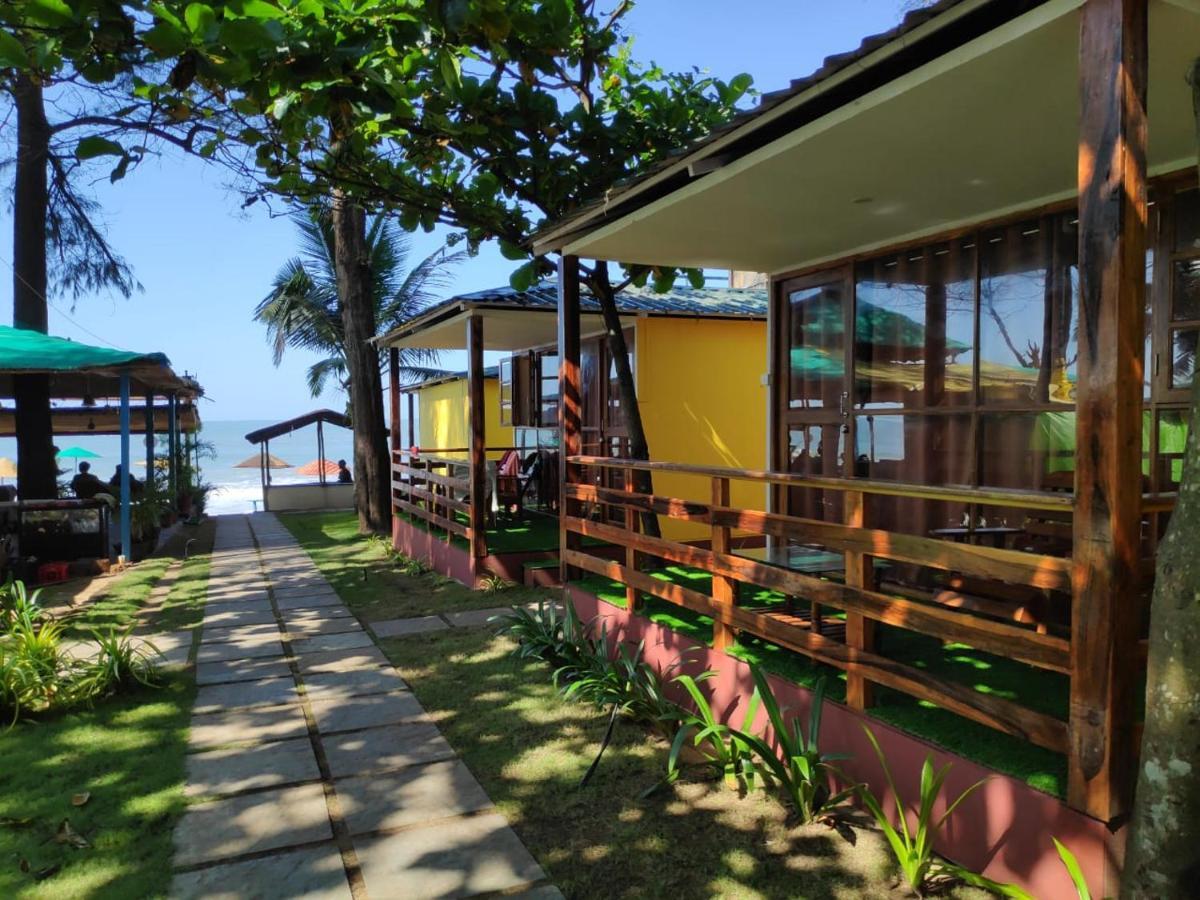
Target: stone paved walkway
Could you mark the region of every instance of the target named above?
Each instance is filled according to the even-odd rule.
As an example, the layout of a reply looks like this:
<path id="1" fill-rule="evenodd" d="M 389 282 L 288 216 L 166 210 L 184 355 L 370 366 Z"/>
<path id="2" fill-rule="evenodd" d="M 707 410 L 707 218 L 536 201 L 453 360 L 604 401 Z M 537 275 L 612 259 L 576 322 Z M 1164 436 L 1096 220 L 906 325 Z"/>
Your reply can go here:
<path id="1" fill-rule="evenodd" d="M 189 739 L 187 794 L 191 804 L 176 828 L 172 896 L 182 898 L 434 898 L 501 894 L 506 897 L 562 898 L 408 689 L 302 549 L 272 514 L 221 518 L 218 527 L 196 670 L 199 685 Z"/>

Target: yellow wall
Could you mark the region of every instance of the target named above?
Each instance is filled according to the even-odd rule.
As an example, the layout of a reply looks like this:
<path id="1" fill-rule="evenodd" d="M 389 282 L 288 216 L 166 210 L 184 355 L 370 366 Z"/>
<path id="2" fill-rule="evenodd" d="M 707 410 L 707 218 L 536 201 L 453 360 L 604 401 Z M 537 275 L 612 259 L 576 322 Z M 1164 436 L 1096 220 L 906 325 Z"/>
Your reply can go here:
<path id="1" fill-rule="evenodd" d="M 467 447 L 469 443 L 469 416 L 466 378 L 461 378 L 418 390 L 419 445 L 425 452 L 436 453 L 442 449 Z M 511 447 L 514 441 L 513 428 L 499 425 L 499 387 L 497 378 L 487 378 L 484 382 L 485 428 L 485 444 L 490 447 Z"/>
<path id="2" fill-rule="evenodd" d="M 767 387 L 762 383 L 768 362 L 767 330 L 765 321 L 722 321 L 675 318 L 644 318 L 637 321 L 636 346 L 636 376 L 639 401 L 653 460 L 762 470 L 767 468 Z M 707 502 L 711 497 L 711 480 L 693 476 L 655 473 L 654 493 Z M 766 489 L 760 484 L 732 481 L 731 505 L 766 510 Z M 710 534 L 708 527 L 660 518 L 665 536 L 688 539 L 703 538 Z"/>

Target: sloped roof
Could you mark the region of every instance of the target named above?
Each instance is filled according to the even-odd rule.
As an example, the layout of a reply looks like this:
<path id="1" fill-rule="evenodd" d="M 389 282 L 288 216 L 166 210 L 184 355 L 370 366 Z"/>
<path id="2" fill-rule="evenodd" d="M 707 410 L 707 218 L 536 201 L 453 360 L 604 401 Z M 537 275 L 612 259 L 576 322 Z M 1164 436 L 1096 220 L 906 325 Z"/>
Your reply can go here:
<path id="1" fill-rule="evenodd" d="M 416 391 L 445 383 L 466 379 L 468 374 L 467 370 L 448 371 L 421 381 L 403 385 L 401 389 L 401 393 Z M 494 379 L 499 377 L 499 365 L 484 367 L 483 374 L 484 379 Z"/>
<path id="2" fill-rule="evenodd" d="M 318 409 L 300 416 L 258 429 L 245 435 L 248 442 L 253 443 L 261 443 L 318 422 L 327 422 L 343 428 L 352 428 L 351 419 L 347 415 L 328 409 Z"/>
<path id="3" fill-rule="evenodd" d="M 808 75 L 792 80 L 786 88 L 762 93 L 756 106 L 742 111 L 706 136 L 677 149 L 665 159 L 637 173 L 567 216 L 544 224 L 532 239 L 536 253 L 548 253 L 565 245 L 574 234 L 598 227 L 677 189 L 691 181 L 865 95 L 871 90 L 1040 5 L 1048 0 L 940 0 L 910 11 L 892 28 L 863 38 L 856 49 L 827 56 L 819 67 Z M 873 61 L 870 57 L 883 50 L 895 51 Z"/>

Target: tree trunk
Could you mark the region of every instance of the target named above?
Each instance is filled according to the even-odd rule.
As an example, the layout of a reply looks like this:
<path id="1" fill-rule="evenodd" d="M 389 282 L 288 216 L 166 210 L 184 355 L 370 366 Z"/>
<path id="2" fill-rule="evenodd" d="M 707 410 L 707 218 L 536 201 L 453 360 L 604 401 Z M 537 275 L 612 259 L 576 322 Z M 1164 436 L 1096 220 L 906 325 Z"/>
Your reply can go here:
<path id="1" fill-rule="evenodd" d="M 608 346 L 616 371 L 619 395 L 627 433 L 631 459 L 649 460 L 650 456 L 626 342 L 608 272 L 607 263 L 597 260 L 589 285 L 600 305 L 605 326 Z M 634 474 L 634 487 L 638 493 L 653 494 L 653 486 L 651 472 L 637 470 Z M 654 513 L 646 512 L 642 514 L 643 533 L 655 537 L 661 536 L 657 517 Z"/>
<path id="2" fill-rule="evenodd" d="M 46 226 L 49 202 L 47 179 L 50 131 L 45 112 L 41 86 L 25 76 L 18 76 L 11 87 L 17 114 L 17 152 L 13 206 L 13 323 L 15 327 L 47 333 L 48 328 Z M 44 499 L 57 497 L 57 465 L 54 457 L 49 378 L 43 374 L 14 377 L 15 418 L 18 460 L 17 488 L 21 499 Z"/>
<path id="3" fill-rule="evenodd" d="M 1195 546 L 1200 524 L 1200 379 L 1193 390 L 1190 427 L 1177 503 L 1157 552 L 1156 579 L 1151 607 L 1145 720 L 1136 792 L 1121 893 L 1122 898 L 1194 898 L 1200 873 L 1200 559 Z M 1193 63 L 1191 81 L 1200 149 L 1200 62 Z"/>
<path id="4" fill-rule="evenodd" d="M 332 209 L 336 273 L 343 328 L 354 442 L 355 499 L 361 532 L 387 532 L 390 526 L 390 468 L 388 461 L 379 353 L 368 341 L 375 336 L 376 326 L 374 309 L 371 300 L 371 276 L 366 238 L 366 213 L 339 190 L 334 190 Z"/>

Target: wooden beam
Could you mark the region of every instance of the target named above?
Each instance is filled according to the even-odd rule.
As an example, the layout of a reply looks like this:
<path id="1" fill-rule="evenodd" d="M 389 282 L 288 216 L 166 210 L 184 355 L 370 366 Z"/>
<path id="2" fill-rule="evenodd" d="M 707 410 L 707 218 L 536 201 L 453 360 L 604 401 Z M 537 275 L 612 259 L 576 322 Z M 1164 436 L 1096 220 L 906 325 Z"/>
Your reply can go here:
<path id="1" fill-rule="evenodd" d="M 401 448 L 400 396 L 399 349 L 393 346 L 389 351 L 389 390 L 390 412 L 390 449 L 394 452 Z"/>
<path id="2" fill-rule="evenodd" d="M 576 513 L 577 502 L 568 497 L 568 486 L 578 483 L 580 476 L 578 468 L 567 463 L 571 457 L 579 455 L 582 449 L 582 396 L 580 358 L 580 294 L 579 261 L 575 256 L 564 255 L 559 260 L 558 283 L 559 431 L 560 435 L 559 468 L 560 548 L 564 551 L 580 548 L 580 537 L 566 529 L 565 518 Z M 560 565 L 560 575 L 563 585 L 571 579 L 571 570 L 564 552 Z"/>
<path id="3" fill-rule="evenodd" d="M 487 505 L 487 483 L 484 391 L 483 320 L 481 316 L 471 316 L 467 321 L 468 372 L 467 377 L 469 432 L 469 458 L 471 555 L 473 572 L 487 555 L 486 531 Z"/>
<path id="4" fill-rule="evenodd" d="M 845 582 L 848 587 L 866 590 L 874 590 L 874 558 L 859 551 L 849 550 L 844 555 Z M 846 627 L 845 640 L 848 647 L 860 651 L 875 652 L 875 622 L 858 611 L 847 611 L 846 616 Z M 849 673 L 847 680 L 847 703 L 852 708 L 861 711 L 873 705 L 873 693 L 871 684 L 860 673 Z M 848 528 L 861 529 L 865 526 L 865 498 L 861 492 L 847 492 L 844 496 L 845 512 L 845 522 Z"/>
<path id="5" fill-rule="evenodd" d="M 408 448 L 410 449 L 417 446 L 417 437 L 415 427 L 415 394 L 410 392 L 407 396 L 408 430 Z"/>
<path id="6" fill-rule="evenodd" d="M 721 607 L 732 607 L 736 605 L 736 583 L 730 576 L 713 572 L 712 593 L 714 604 Z M 714 618 L 713 645 L 714 650 L 723 651 L 735 642 L 736 636 L 734 632 L 721 618 Z M 711 547 L 714 554 L 728 555 L 731 551 L 730 528 L 715 524 L 711 528 Z M 730 485 L 729 478 L 712 478 L 712 502 L 715 507 L 728 507 L 730 502 Z"/>
<path id="7" fill-rule="evenodd" d="M 1103 821 L 1111 821 L 1129 808 L 1134 774 L 1133 715 L 1136 684 L 1136 636 L 1140 628 L 1139 576 L 1145 251 L 1147 211 L 1146 190 L 1147 5 L 1145 0 L 1086 0 L 1080 18 L 1080 93 L 1078 266 L 1080 290 L 1072 620 L 1072 662 L 1068 801 Z"/>

